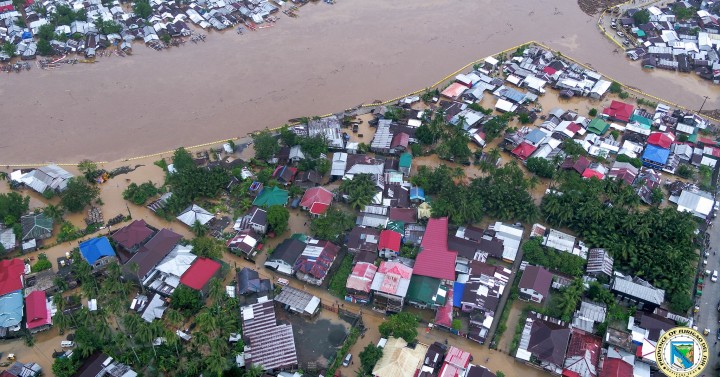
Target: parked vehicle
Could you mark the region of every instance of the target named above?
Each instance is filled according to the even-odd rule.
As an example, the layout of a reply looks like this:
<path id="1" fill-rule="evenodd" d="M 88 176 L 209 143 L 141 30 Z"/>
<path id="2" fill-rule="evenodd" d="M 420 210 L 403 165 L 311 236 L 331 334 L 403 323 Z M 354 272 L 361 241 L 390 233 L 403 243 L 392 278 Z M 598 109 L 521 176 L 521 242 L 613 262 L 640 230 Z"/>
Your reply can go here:
<path id="1" fill-rule="evenodd" d="M 277 280 L 277 284 L 282 286 L 286 286 L 289 285 L 289 281 L 287 279 L 283 278 L 278 278 Z"/>
<path id="2" fill-rule="evenodd" d="M 66 341 L 61 341 L 61 347 L 64 348 L 68 348 L 76 346 L 74 345 L 76 344 L 72 341 L 64 340 Z"/>
<path id="3" fill-rule="evenodd" d="M 718 271 L 716 270 L 714 270 L 711 278 L 711 281 L 716 282 L 717 282 L 718 278 Z"/>
<path id="4" fill-rule="evenodd" d="M 344 367 L 348 367 L 351 363 L 352 359 L 352 354 L 348 353 L 350 354 L 347 354 L 343 361 L 343 365 Z M 720 339 L 720 330 L 719 328 L 718 336 Z"/>

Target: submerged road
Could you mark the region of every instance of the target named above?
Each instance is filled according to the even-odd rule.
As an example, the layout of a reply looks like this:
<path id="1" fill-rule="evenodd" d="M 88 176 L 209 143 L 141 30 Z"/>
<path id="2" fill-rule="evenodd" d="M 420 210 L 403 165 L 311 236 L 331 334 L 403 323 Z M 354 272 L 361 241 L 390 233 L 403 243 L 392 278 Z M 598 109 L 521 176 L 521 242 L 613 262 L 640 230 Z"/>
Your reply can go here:
<path id="1" fill-rule="evenodd" d="M 138 44 L 132 57 L 100 58 L 100 63 L 67 66 L 51 71 L 34 70 L 5 76 L 0 81 L 2 136 L 0 163 L 76 162 L 84 158 L 100 161 L 115 160 L 243 135 L 255 130 L 279 125 L 291 118 L 335 112 L 379 99 L 393 98 L 429 85 L 467 63 L 530 40 L 541 42 L 620 81 L 649 93 L 692 108 L 699 108 L 704 96 L 710 97 L 705 109 L 720 108 L 720 89 L 693 76 L 661 71 L 646 72 L 620 54 L 613 54 L 614 46 L 599 33 L 595 18 L 582 13 L 574 1 L 565 1 L 561 7 L 556 1 L 507 1 L 419 0 L 411 2 L 390 2 L 383 0 L 342 1 L 332 6 L 321 3 L 302 7 L 296 20 L 283 16 L 274 27 L 238 35 L 234 32 L 210 32 L 207 41 L 159 52 Z"/>

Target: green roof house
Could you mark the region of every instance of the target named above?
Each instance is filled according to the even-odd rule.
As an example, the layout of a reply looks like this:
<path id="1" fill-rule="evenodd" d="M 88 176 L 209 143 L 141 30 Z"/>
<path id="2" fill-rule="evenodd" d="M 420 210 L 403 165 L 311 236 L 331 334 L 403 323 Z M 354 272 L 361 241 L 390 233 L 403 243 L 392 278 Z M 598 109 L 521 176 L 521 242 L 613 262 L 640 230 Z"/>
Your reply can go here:
<path id="1" fill-rule="evenodd" d="M 631 114 L 630 121 L 632 122 L 636 122 L 642 125 L 648 127 L 642 127 L 648 129 L 649 129 L 652 123 L 653 122 L 649 119 L 645 117 L 641 116 L 637 114 L 633 114 L 632 116 Z"/>
<path id="2" fill-rule="evenodd" d="M 587 130 L 598 135 L 603 135 L 609 128 L 609 124 L 599 118 L 594 118 L 589 124 Z"/>
<path id="3" fill-rule="evenodd" d="M 22 240 L 26 241 L 34 239 L 47 239 L 52 235 L 53 225 L 53 219 L 42 213 L 38 213 L 36 214 L 32 214 L 26 215 L 21 218 L 22 232 Z"/>
<path id="4" fill-rule="evenodd" d="M 281 189 L 276 186 L 270 188 L 266 188 L 257 196 L 253 202 L 253 205 L 261 207 L 268 207 L 276 205 L 280 205 L 284 206 L 287 204 L 289 195 L 287 190 Z"/>
<path id="5" fill-rule="evenodd" d="M 411 169 L 412 161 L 412 156 L 411 154 L 406 152 L 406 153 L 401 154 L 399 161 L 399 169 L 405 176 L 409 175 Z"/>
<path id="6" fill-rule="evenodd" d="M 446 301 L 448 290 L 447 286 L 441 285 L 440 279 L 425 276 L 413 275 L 410 281 L 406 298 L 411 304 L 422 308 L 429 307 L 436 307 L 444 305 Z"/>

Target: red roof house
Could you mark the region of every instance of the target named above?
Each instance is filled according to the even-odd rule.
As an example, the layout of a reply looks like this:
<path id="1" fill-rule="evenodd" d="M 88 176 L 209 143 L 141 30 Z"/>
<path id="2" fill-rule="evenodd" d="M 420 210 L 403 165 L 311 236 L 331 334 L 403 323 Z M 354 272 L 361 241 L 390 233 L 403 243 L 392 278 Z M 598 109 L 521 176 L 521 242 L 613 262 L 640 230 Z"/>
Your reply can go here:
<path id="1" fill-rule="evenodd" d="M 395 253 L 393 254 L 398 255 L 400 251 L 402 235 L 399 233 L 392 230 L 384 230 L 380 233 L 380 237 L 378 245 L 378 249 L 382 256 L 384 253 L 385 255 Z"/>
<path id="2" fill-rule="evenodd" d="M 23 288 L 23 275 L 25 270 L 25 266 L 22 260 L 16 258 L 11 260 L 0 260 L 0 296 L 6 295 L 6 294 L 20 290 Z"/>
<path id="3" fill-rule="evenodd" d="M 369 299 L 372 283 L 375 275 L 378 269 L 378 267 L 371 263 L 363 262 L 358 262 L 353 268 L 351 275 L 348 278 L 346 285 L 348 296 L 355 298 L 355 299 L 367 302 Z"/>
<path id="4" fill-rule="evenodd" d="M 180 283 L 190 288 L 201 291 L 204 291 L 209 281 L 219 271 L 221 267 L 220 263 L 208 258 L 198 257 L 186 272 L 181 276 Z"/>
<path id="5" fill-rule="evenodd" d="M 612 100 L 610 107 L 604 109 L 603 114 L 607 115 L 611 120 L 615 120 L 619 121 L 628 122 L 634 111 L 634 106 L 625 103 L 620 101 Z"/>
<path id="6" fill-rule="evenodd" d="M 581 330 L 573 329 L 571 333 L 571 337 L 567 351 L 563 372 L 563 376 L 572 377 L 598 377 L 598 372 L 597 368 L 602 346 L 602 340 L 596 336 L 585 332 Z"/>
<path id="7" fill-rule="evenodd" d="M 114 233 L 111 238 L 119 245 L 128 252 L 136 252 L 140 246 L 152 236 L 154 232 L 148 226 L 144 220 L 136 220 Z"/>
<path id="8" fill-rule="evenodd" d="M 604 180 L 604 174 L 600 172 L 590 168 L 588 168 L 583 172 L 582 177 L 585 178 L 596 178 L 600 180 Z"/>
<path id="9" fill-rule="evenodd" d="M 675 136 L 671 133 L 667 133 L 655 132 L 651 133 L 647 140 L 647 144 L 658 146 L 665 149 L 669 149 L 675 140 Z"/>
<path id="10" fill-rule="evenodd" d="M 470 361 L 472 355 L 468 352 L 452 346 L 451 345 L 446 354 L 443 365 L 439 372 L 438 377 L 456 377 L 464 375 L 463 371 L 468 368 Z"/>
<path id="11" fill-rule="evenodd" d="M 538 148 L 526 142 L 522 142 L 514 149 L 513 149 L 511 153 L 517 157 L 522 160 L 525 160 L 530 157 L 531 154 Z"/>
<path id="12" fill-rule="evenodd" d="M 630 364 L 619 358 L 608 358 L 603 362 L 603 367 L 598 377 L 633 377 L 634 373 L 634 366 Z"/>
<path id="13" fill-rule="evenodd" d="M 457 253 L 448 249 L 447 239 L 448 227 L 448 217 L 429 219 L 421 244 L 421 250 L 416 259 L 413 272 L 416 275 L 425 276 L 453 281 L 455 280 L 455 266 Z"/>
<path id="14" fill-rule="evenodd" d="M 301 200 L 300 205 L 302 208 L 307 210 L 314 215 L 320 215 L 325 213 L 331 204 L 333 197 L 333 193 L 323 187 L 314 187 L 307 190 L 304 194 Z"/>
<path id="15" fill-rule="evenodd" d="M 50 312 L 47 305 L 46 295 L 44 291 L 34 291 L 25 298 L 26 316 L 26 327 L 31 330 L 44 326 L 52 324 Z"/>

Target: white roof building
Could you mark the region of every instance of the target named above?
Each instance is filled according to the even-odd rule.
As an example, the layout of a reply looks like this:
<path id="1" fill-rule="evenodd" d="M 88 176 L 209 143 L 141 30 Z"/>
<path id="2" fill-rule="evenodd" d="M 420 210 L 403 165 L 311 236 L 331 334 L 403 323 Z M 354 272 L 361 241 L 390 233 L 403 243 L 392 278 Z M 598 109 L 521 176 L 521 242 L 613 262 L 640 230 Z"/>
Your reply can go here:
<path id="1" fill-rule="evenodd" d="M 695 192 L 687 190 L 683 190 L 678 200 L 678 211 L 690 212 L 697 217 L 705 219 L 712 211 L 715 202 L 711 194 L 704 191 L 699 191 Z"/>
<path id="2" fill-rule="evenodd" d="M 48 189 L 58 192 L 65 190 L 68 180 L 74 177 L 71 173 L 54 164 L 38 168 L 30 172 L 25 174 L 20 177 L 20 182 L 40 193 L 42 193 Z"/>
<path id="3" fill-rule="evenodd" d="M 191 227 L 197 222 L 204 225 L 214 218 L 214 216 L 206 210 L 194 204 L 193 204 L 181 213 L 177 218 L 178 220 Z"/>

